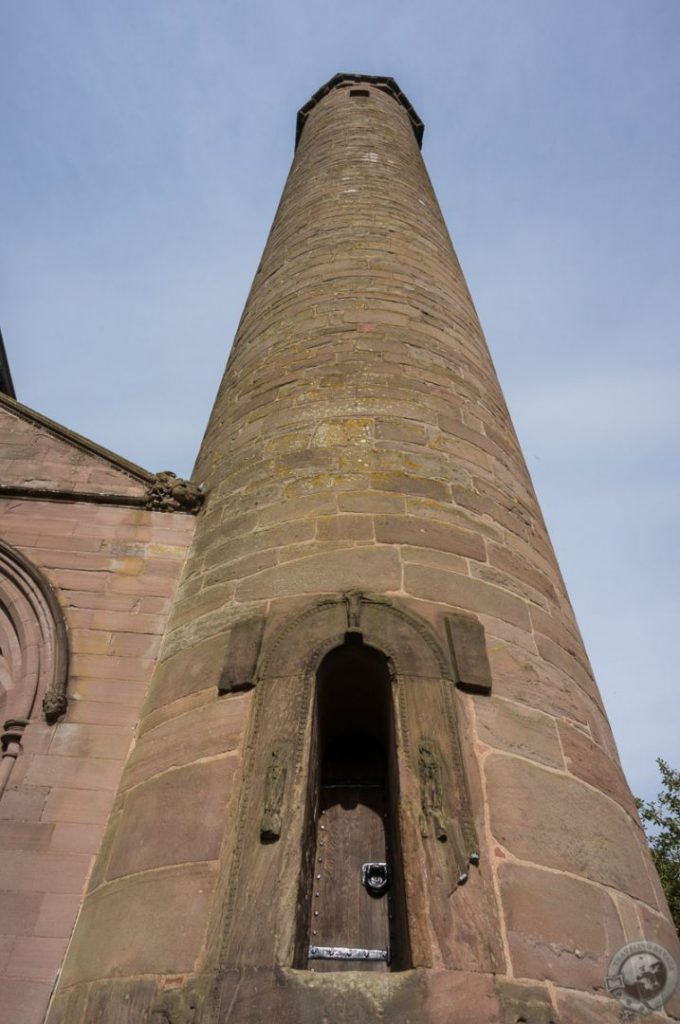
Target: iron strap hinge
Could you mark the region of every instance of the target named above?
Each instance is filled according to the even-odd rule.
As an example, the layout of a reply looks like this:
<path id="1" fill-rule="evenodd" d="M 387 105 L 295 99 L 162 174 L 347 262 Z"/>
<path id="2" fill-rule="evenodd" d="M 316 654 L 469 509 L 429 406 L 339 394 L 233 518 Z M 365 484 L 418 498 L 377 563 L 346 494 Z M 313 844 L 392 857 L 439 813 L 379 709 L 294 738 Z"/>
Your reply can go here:
<path id="1" fill-rule="evenodd" d="M 370 949 L 362 948 L 310 945 L 308 955 L 309 959 L 326 960 L 365 961 L 388 961 L 388 949 Z"/>

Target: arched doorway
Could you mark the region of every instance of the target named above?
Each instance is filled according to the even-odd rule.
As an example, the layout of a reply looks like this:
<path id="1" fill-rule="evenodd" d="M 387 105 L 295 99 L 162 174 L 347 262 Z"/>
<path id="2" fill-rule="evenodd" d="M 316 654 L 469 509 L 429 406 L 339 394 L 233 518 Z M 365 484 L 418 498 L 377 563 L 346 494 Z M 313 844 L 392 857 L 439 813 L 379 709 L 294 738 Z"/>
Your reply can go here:
<path id="1" fill-rule="evenodd" d="M 398 781 L 390 673 L 385 655 L 362 643 L 359 635 L 348 634 L 348 641 L 325 656 L 317 672 L 312 779 L 316 807 L 314 827 L 308 830 L 313 849 L 313 870 L 308 892 L 309 920 L 308 967 L 314 971 L 345 970 L 397 970 L 409 965 L 408 961 L 398 820 Z"/>

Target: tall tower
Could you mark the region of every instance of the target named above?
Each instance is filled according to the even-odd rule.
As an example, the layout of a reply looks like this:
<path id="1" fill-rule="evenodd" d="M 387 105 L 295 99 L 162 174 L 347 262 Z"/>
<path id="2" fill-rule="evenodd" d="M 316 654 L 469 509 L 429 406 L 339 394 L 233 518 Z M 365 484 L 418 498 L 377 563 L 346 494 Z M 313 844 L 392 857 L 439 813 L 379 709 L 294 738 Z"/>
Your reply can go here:
<path id="1" fill-rule="evenodd" d="M 502 1024 L 617 1020 L 619 1006 L 605 992 L 606 963 L 625 942 L 645 937 L 673 949 L 673 931 L 562 580 L 477 317 L 420 155 L 421 121 L 393 79 L 337 74 L 299 113 L 295 157 L 193 473 L 206 495 L 139 728 L 51 1009 L 49 1024 L 148 1022 L 160 1024 L 255 1024 L 271 1017 L 283 1022 Z"/>

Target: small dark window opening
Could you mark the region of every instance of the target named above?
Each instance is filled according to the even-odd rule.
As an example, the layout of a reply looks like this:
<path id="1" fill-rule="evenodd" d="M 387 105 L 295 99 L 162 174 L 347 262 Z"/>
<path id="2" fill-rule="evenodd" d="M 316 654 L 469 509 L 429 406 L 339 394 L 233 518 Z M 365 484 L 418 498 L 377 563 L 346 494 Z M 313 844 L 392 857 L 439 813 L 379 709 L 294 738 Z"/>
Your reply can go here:
<path id="1" fill-rule="evenodd" d="M 326 655 L 318 671 L 308 814 L 299 922 L 298 965 L 319 972 L 343 970 L 399 971 L 410 966 L 406 922 L 402 860 L 399 841 L 398 778 L 391 680 L 385 655 L 354 639 Z"/>
<path id="2" fill-rule="evenodd" d="M 369 97 L 370 93 L 368 89 L 350 89 L 349 94 L 350 98 L 355 97 Z"/>

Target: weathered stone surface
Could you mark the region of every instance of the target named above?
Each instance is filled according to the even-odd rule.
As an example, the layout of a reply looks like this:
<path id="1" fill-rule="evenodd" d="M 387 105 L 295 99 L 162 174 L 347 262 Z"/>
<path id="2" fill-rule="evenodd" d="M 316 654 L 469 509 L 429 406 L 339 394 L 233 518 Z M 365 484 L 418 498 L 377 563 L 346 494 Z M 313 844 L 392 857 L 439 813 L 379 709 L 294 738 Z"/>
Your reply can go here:
<path id="1" fill-rule="evenodd" d="M 626 941 L 614 904 L 607 892 L 599 887 L 566 875 L 518 864 L 502 863 L 499 867 L 499 876 L 513 971 L 517 977 L 532 977 L 553 982 L 559 985 L 596 991 L 603 990 L 607 965 L 611 957 Z"/>
<path id="2" fill-rule="evenodd" d="M 491 812 L 491 827 L 496 840 L 521 859 L 590 878 L 648 901 L 653 897 L 635 828 L 629 817 L 610 800 L 569 777 L 510 756 L 493 754 L 486 762 L 487 793 Z"/>
<path id="3" fill-rule="evenodd" d="M 500 978 L 496 983 L 497 992 L 501 1003 L 503 1024 L 560 1024 L 552 1004 L 549 993 L 544 987 Z"/>
<path id="4" fill-rule="evenodd" d="M 601 997 L 592 994 L 557 988 L 556 993 L 556 999 L 561 1021 L 567 1024 L 621 1024 L 621 1005 L 613 996 Z M 668 1024 L 668 1018 L 665 1014 L 655 1012 L 646 1014 L 643 1019 L 646 1024 Z"/>
<path id="5" fill-rule="evenodd" d="M 169 768 L 182 766 L 203 757 L 209 757 L 237 749 L 243 735 L 251 702 L 250 694 L 237 694 L 218 697 L 215 691 L 210 702 L 160 724 L 154 729 L 144 733 L 136 745 L 129 760 L 122 782 L 122 788 L 127 789 Z"/>
<path id="6" fill-rule="evenodd" d="M 155 673 L 147 708 L 152 709 L 163 705 L 194 691 L 217 685 L 223 665 L 226 651 L 226 638 L 220 634 L 188 648 L 162 662 Z"/>
<path id="7" fill-rule="evenodd" d="M 492 696 L 490 699 L 480 699 L 475 702 L 478 735 L 480 740 L 491 747 L 519 755 L 558 768 L 564 768 L 564 761 L 560 747 L 555 720 L 549 716 L 515 703 Z"/>
<path id="8" fill-rule="evenodd" d="M 519 579 L 552 602 L 557 603 L 556 587 L 547 574 L 534 567 L 524 558 L 519 557 L 515 552 L 490 540 L 488 547 L 488 555 L 490 564 Z"/>
<path id="9" fill-rule="evenodd" d="M 42 1024 L 50 997 L 52 988 L 52 983 L 29 981 L 25 979 L 13 979 L 7 978 L 2 980 L 2 995 L 0 1003 L 0 1024 Z"/>
<path id="10" fill-rule="evenodd" d="M 214 883 L 214 873 L 205 867 L 189 865 L 130 877 L 102 888 L 85 902 L 63 970 L 62 982 L 65 987 L 81 981 L 151 974 L 180 974 L 192 969 L 202 941 L 207 919 L 206 914 Z"/>
<path id="11" fill-rule="evenodd" d="M 107 872 L 109 880 L 128 874 L 167 865 L 217 859 L 223 837 L 225 808 L 235 767 L 235 758 L 220 759 L 167 772 L 150 781 L 137 786 L 127 795 L 121 825 L 116 834 Z M 158 808 L 172 809 L 170 814 L 158 817 Z"/>
<path id="12" fill-rule="evenodd" d="M 378 592 L 399 590 L 401 583 L 401 569 L 397 552 L 387 548 L 379 549 L 367 547 L 313 556 L 267 570 L 240 584 L 237 588 L 237 599 L 245 601 L 294 594 L 317 594 L 342 592 L 353 589 Z"/>
<path id="13" fill-rule="evenodd" d="M 389 516 L 376 517 L 375 528 L 376 540 L 381 543 L 398 544 L 434 548 L 440 551 L 450 552 L 472 558 L 482 560 L 486 557 L 484 540 L 470 531 L 464 530 L 442 523 L 420 521 L 415 517 Z"/>
<path id="14" fill-rule="evenodd" d="M 596 712 L 593 703 L 563 672 L 544 662 L 529 650 L 496 637 L 490 639 L 488 647 L 496 695 L 506 697 L 514 702 L 538 709 L 550 715 L 562 717 L 588 727 Z"/>
<path id="15" fill-rule="evenodd" d="M 225 972 L 220 981 L 216 1004 L 229 1006 L 234 1019 L 245 1024 L 259 1024 L 264 1019 L 274 1017 L 283 1024 L 310 1024 L 325 1020 L 338 1024 L 380 1024 L 385 1021 L 419 1024 L 422 1020 L 436 1024 L 504 1024 L 509 1021 L 503 1003 L 507 996 L 499 993 L 492 975 L 440 970 L 416 970 L 390 974 L 343 972 L 320 974 L 300 971 L 261 969 Z M 209 1013 L 206 1024 L 223 1024 L 222 1016 Z M 533 1017 L 530 1024 L 553 1024 L 548 1018 Z M 533 1004 L 526 997 L 520 1006 L 525 1011 Z"/>
<path id="16" fill-rule="evenodd" d="M 155 996 L 156 984 L 154 980 L 136 979 L 131 981 L 96 984 L 89 989 L 84 1016 L 84 1024 L 134 1024 L 135 1021 L 146 1022 Z"/>
<path id="17" fill-rule="evenodd" d="M 642 938 L 660 945 L 668 951 L 680 969 L 680 942 L 676 928 L 663 915 L 654 913 L 644 906 L 638 904 L 638 911 L 642 924 Z M 669 1015 L 680 1020 L 680 985 L 666 1004 L 665 1008 Z"/>
<path id="18" fill-rule="evenodd" d="M 559 723 L 560 737 L 566 760 L 566 766 L 570 772 L 613 798 L 637 821 L 638 817 L 634 799 L 627 785 L 621 767 L 601 747 L 594 743 L 581 731 L 565 723 Z"/>
<path id="19" fill-rule="evenodd" d="M 482 612 L 503 619 L 523 628 L 529 628 L 529 617 L 524 603 L 506 591 L 466 576 L 408 564 L 404 571 L 404 588 L 410 595 L 428 600 L 437 601 L 461 609 Z"/>

